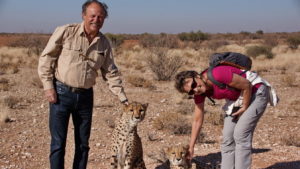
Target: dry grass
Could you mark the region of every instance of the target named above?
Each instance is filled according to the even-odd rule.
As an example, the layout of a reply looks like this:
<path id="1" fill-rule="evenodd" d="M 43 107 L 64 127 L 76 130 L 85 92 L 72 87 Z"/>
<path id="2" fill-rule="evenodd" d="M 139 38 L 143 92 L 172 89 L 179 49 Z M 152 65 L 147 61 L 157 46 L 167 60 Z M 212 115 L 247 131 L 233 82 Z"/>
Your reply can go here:
<path id="1" fill-rule="evenodd" d="M 135 87 L 141 87 L 145 88 L 154 89 L 155 87 L 152 83 L 152 82 L 142 77 L 137 77 L 139 76 L 130 75 L 132 76 L 129 76 L 126 78 L 127 82 L 134 86 Z"/>
<path id="2" fill-rule="evenodd" d="M 151 55 L 149 55 L 147 59 L 148 65 L 152 71 L 156 76 L 157 80 L 165 81 L 169 81 L 175 74 L 182 65 L 183 64 L 183 60 L 182 57 L 175 55 L 168 55 L 168 49 L 162 48 L 153 48 L 152 51 Z"/>
<path id="3" fill-rule="evenodd" d="M 0 78 L 0 91 L 8 91 L 10 86 L 9 85 L 9 80 L 5 78 Z"/>
<path id="4" fill-rule="evenodd" d="M 285 86 L 290 87 L 297 87 L 298 85 L 296 81 L 296 74 L 294 73 L 289 73 L 291 74 L 286 74 L 283 76 L 282 77 L 282 82 L 284 82 Z"/>
<path id="5" fill-rule="evenodd" d="M 289 134 L 282 136 L 281 136 L 280 140 L 283 145 L 289 146 L 293 146 L 300 147 L 300 135 L 298 135 L 294 133 L 289 133 Z"/>
<path id="6" fill-rule="evenodd" d="M 41 81 L 37 75 L 35 77 L 34 75 L 31 79 L 31 84 L 36 87 L 42 89 L 43 87 L 43 85 Z"/>
<path id="7" fill-rule="evenodd" d="M 222 113 L 219 112 L 221 111 L 214 111 L 210 112 L 205 112 L 205 121 L 214 125 L 223 125 L 224 119 L 224 117 Z"/>
<path id="8" fill-rule="evenodd" d="M 178 113 L 177 113 L 161 112 L 158 117 L 154 119 L 152 124 L 155 129 L 160 130 L 165 130 L 171 134 L 179 135 L 186 134 L 190 134 L 191 132 L 191 128 L 190 123 L 187 119 L 186 116 Z"/>
<path id="9" fill-rule="evenodd" d="M 2 110 L 0 110 L 0 125 L 2 123 L 6 123 L 10 121 L 8 110 L 6 108 L 2 108 Z"/>
<path id="10" fill-rule="evenodd" d="M 4 107 L 9 107 L 7 108 L 13 109 L 17 108 L 19 104 L 21 99 L 17 97 L 13 96 L 7 96 L 5 97 L 4 97 L 2 101 L 1 101 Z"/>

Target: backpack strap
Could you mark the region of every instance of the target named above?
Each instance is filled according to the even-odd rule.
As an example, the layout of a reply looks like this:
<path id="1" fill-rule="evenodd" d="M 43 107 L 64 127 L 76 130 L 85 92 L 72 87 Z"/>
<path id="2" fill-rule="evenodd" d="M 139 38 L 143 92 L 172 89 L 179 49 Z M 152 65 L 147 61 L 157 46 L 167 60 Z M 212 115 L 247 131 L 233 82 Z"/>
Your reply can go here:
<path id="1" fill-rule="evenodd" d="M 225 84 L 218 81 L 213 77 L 212 71 L 214 67 L 209 67 L 207 71 L 207 75 L 208 79 L 220 88 L 223 89 L 227 88 L 226 87 L 230 89 L 235 89 L 231 87 L 230 87 Z M 245 70 L 240 73 L 238 74 L 241 75 L 247 72 L 249 70 Z"/>
<path id="2" fill-rule="evenodd" d="M 220 88 L 223 89 L 227 88 L 226 87 L 226 84 L 220 82 L 216 80 L 215 79 L 213 76 L 212 71 L 214 67 L 209 67 L 207 71 L 207 75 L 209 80 L 211 81 Z"/>

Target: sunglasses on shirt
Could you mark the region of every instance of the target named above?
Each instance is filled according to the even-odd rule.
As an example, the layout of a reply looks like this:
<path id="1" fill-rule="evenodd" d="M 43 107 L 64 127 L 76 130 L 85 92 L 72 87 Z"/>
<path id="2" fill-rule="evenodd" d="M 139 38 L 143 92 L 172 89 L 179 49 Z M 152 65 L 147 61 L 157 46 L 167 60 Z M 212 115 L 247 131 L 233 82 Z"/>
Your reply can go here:
<path id="1" fill-rule="evenodd" d="M 196 88 L 198 84 L 197 83 L 194 77 L 193 78 L 193 83 L 192 81 L 190 92 L 189 90 L 188 95 L 194 95 L 195 93 L 194 89 Z"/>

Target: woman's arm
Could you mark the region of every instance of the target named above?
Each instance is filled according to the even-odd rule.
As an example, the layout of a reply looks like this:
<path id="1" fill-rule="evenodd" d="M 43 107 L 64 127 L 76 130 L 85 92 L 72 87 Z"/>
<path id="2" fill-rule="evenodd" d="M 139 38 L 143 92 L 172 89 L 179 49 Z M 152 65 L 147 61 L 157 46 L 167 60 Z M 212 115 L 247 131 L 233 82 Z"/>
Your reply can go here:
<path id="1" fill-rule="evenodd" d="M 189 147 L 189 152 L 188 159 L 192 160 L 194 153 L 194 146 L 200 131 L 203 123 L 204 115 L 204 103 L 200 103 L 195 105 L 194 115 L 192 123 L 192 129 L 190 142 Z"/>
<path id="2" fill-rule="evenodd" d="M 233 116 L 239 116 L 249 107 L 252 93 L 252 86 L 250 82 L 245 78 L 239 75 L 235 74 L 233 74 L 232 82 L 228 84 L 231 87 L 241 90 L 243 98 L 243 104 L 241 108 L 236 112 L 231 115 Z"/>

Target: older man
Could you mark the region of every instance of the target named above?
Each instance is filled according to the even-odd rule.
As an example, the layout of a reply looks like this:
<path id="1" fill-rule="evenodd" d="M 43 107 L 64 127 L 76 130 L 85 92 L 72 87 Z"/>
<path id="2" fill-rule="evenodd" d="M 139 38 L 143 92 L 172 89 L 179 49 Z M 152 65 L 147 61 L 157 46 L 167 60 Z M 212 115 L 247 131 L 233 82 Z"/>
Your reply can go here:
<path id="1" fill-rule="evenodd" d="M 84 169 L 87 165 L 89 146 L 89 140 L 92 120 L 93 100 L 93 86 L 98 75 L 97 71 L 100 69 L 104 79 L 108 81 L 109 88 L 114 94 L 118 96 L 121 102 L 127 104 L 127 99 L 122 86 L 122 82 L 119 76 L 118 70 L 114 62 L 111 46 L 105 36 L 99 31 L 102 27 L 105 19 L 108 16 L 106 4 L 100 2 L 96 0 L 89 0 L 82 5 L 82 14 L 83 22 L 78 24 L 69 24 L 56 28 L 42 54 L 39 60 L 38 72 L 44 87 L 45 96 L 50 104 L 50 111 L 49 124 L 51 136 L 50 159 L 50 163 L 51 169 L 60 169 L 64 168 L 64 160 L 67 132 L 70 115 L 72 115 L 75 133 L 75 153 L 73 165 L 73 169 Z"/>

